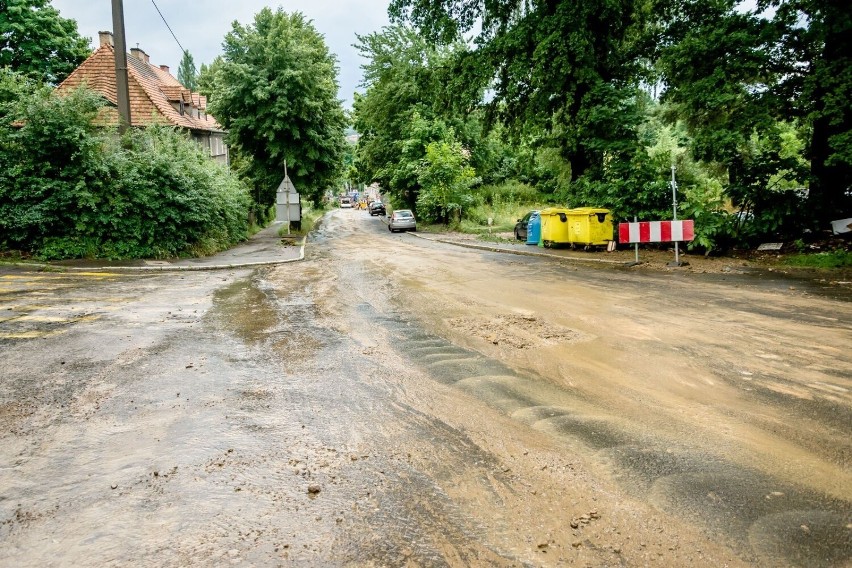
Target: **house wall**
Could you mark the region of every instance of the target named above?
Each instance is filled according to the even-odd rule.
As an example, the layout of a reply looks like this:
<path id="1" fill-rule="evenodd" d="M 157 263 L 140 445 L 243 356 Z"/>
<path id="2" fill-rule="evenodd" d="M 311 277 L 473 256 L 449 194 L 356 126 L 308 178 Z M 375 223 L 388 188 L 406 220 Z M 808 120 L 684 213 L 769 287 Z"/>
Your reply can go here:
<path id="1" fill-rule="evenodd" d="M 200 131 L 193 131 L 191 136 L 194 141 L 204 147 L 208 152 L 210 157 L 227 165 L 229 164 L 227 147 L 224 141 L 224 133 Z"/>

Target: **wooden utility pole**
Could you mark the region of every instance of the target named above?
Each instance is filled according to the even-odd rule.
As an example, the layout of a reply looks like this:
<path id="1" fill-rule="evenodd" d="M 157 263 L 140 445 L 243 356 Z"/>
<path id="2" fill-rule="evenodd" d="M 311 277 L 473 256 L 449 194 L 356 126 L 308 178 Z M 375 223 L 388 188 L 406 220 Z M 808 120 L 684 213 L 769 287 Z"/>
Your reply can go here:
<path id="1" fill-rule="evenodd" d="M 119 132 L 123 134 L 131 124 L 128 79 L 128 75 L 123 7 L 123 0 L 112 0 L 112 10 L 113 24 L 116 80 L 117 102 L 120 117 Z"/>

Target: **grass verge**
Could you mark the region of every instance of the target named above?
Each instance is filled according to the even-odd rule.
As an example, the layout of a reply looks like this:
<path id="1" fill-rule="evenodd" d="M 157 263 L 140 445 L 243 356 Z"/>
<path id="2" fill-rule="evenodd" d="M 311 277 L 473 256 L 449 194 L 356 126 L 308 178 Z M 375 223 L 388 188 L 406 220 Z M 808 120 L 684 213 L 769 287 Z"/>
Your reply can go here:
<path id="1" fill-rule="evenodd" d="M 295 235 L 302 236 L 306 235 L 313 229 L 317 222 L 331 207 L 327 205 L 322 205 L 318 207 L 307 205 L 302 208 L 302 218 L 300 230 L 295 230 L 291 229 L 290 235 Z M 283 223 L 278 232 L 279 237 L 287 235 L 287 227 Z"/>
<path id="2" fill-rule="evenodd" d="M 840 249 L 834 251 L 809 254 L 798 254 L 789 256 L 785 259 L 784 264 L 797 267 L 814 268 L 845 268 L 852 267 L 852 252 Z"/>
<path id="3" fill-rule="evenodd" d="M 492 205 L 480 205 L 469 211 L 466 217 L 453 229 L 463 233 L 482 234 L 488 234 L 488 218 L 492 219 L 491 233 L 512 232 L 517 221 L 532 210 L 540 210 L 547 207 L 552 207 L 552 205 L 538 203 L 521 205 L 509 203 L 503 203 Z"/>

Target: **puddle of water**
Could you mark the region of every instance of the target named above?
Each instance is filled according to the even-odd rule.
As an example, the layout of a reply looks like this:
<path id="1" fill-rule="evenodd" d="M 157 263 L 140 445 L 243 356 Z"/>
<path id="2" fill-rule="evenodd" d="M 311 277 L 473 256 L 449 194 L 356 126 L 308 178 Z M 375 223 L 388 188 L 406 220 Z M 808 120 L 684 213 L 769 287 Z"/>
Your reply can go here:
<path id="1" fill-rule="evenodd" d="M 278 323 L 278 316 L 267 295 L 258 288 L 253 280 L 238 280 L 227 286 L 219 289 L 214 293 L 214 304 L 209 315 L 222 327 L 226 328 L 248 343 L 256 344 L 265 340 L 270 332 Z"/>

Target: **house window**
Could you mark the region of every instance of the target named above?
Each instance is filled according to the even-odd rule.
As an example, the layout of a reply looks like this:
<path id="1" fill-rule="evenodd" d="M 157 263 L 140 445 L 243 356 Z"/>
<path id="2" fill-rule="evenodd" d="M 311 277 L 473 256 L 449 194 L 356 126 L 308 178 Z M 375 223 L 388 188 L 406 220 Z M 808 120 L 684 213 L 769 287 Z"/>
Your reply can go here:
<path id="1" fill-rule="evenodd" d="M 223 138 L 219 135 L 213 134 L 210 137 L 210 150 L 211 156 L 220 156 L 225 154 Z"/>

